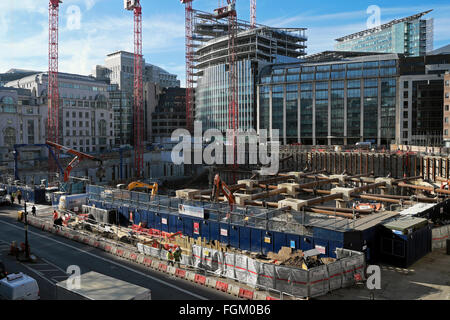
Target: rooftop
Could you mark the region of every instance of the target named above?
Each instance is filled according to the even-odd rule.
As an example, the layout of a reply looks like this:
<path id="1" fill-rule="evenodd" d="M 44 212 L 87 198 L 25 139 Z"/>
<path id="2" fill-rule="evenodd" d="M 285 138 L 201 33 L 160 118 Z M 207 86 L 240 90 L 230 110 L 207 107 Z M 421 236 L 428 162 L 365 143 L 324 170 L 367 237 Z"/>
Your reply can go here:
<path id="1" fill-rule="evenodd" d="M 365 36 L 369 34 L 372 34 L 391 27 L 396 24 L 404 22 L 407 22 L 419 19 L 423 16 L 427 14 L 432 11 L 432 9 L 427 11 L 426 11 L 410 16 L 400 19 L 395 19 L 387 23 L 386 23 L 374 28 L 368 29 L 348 35 L 334 40 L 341 42 Z"/>

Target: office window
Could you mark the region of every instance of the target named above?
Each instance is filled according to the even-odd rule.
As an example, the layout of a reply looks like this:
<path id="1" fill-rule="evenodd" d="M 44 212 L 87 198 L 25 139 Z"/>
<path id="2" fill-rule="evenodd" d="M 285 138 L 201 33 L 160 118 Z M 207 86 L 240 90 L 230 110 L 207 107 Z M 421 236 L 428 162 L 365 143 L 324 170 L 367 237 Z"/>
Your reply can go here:
<path id="1" fill-rule="evenodd" d="M 404 81 L 404 85 L 402 86 L 406 89 L 409 88 L 409 82 L 408 81 Z"/>

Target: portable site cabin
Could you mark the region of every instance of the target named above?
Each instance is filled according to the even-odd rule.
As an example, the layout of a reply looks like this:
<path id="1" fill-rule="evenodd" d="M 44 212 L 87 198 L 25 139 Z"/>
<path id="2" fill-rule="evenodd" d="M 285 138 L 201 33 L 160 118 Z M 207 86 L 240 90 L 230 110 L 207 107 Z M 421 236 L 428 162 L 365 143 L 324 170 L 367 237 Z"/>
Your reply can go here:
<path id="1" fill-rule="evenodd" d="M 386 222 L 379 226 L 379 243 L 380 257 L 381 261 L 398 267 L 407 268 L 432 250 L 432 229 L 427 219 L 412 217 L 402 217 Z"/>

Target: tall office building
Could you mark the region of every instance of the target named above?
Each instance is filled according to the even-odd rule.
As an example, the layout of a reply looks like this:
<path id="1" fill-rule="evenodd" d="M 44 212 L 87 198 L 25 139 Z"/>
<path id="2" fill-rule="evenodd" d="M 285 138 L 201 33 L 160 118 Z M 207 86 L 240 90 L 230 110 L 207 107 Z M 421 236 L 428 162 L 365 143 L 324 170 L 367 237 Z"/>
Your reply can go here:
<path id="1" fill-rule="evenodd" d="M 354 54 L 326 52 L 307 57 L 303 63 L 287 64 L 275 64 L 267 67 L 262 70 L 258 87 L 258 133 L 262 129 L 270 130 L 279 129 L 280 144 L 302 143 L 308 145 L 341 145 L 353 144 L 359 141 L 370 141 L 374 143 L 389 144 L 395 139 L 396 93 L 398 70 L 398 55 L 390 54 L 353 56 Z"/>
<path id="2" fill-rule="evenodd" d="M 393 53 L 404 54 L 410 56 L 422 56 L 433 50 L 433 19 L 420 19 L 433 10 L 429 10 L 424 12 L 400 19 L 394 20 L 376 27 L 358 32 L 336 39 L 335 50 L 340 51 L 348 51 L 382 53 Z"/>
<path id="3" fill-rule="evenodd" d="M 308 145 L 350 145 L 357 142 L 368 141 L 381 145 L 395 144 L 442 146 L 442 116 L 444 72 L 450 69 L 450 55 L 433 55 L 422 57 L 408 57 L 396 54 L 377 54 L 337 52 L 325 52 L 308 57 L 301 63 L 287 64 L 275 64 L 268 66 L 261 71 L 258 86 L 258 131 L 278 129 L 281 144 L 301 143 Z"/>
<path id="4" fill-rule="evenodd" d="M 92 72 L 96 79 L 105 81 L 111 85 L 109 89 L 112 99 L 115 121 L 114 138 L 116 146 L 125 145 L 131 145 L 133 141 L 133 110 L 134 102 L 133 98 L 134 94 L 134 54 L 129 52 L 119 51 L 107 55 L 104 66 L 97 65 Z M 175 74 L 171 74 L 165 70 L 157 66 L 146 63 L 143 58 L 144 71 L 143 69 L 143 75 L 144 123 L 144 140 L 149 142 L 152 130 L 152 121 L 151 116 L 155 109 L 157 104 L 157 96 L 162 88 L 169 87 L 180 87 L 180 82 Z"/>
<path id="5" fill-rule="evenodd" d="M 214 19 L 210 14 L 196 12 L 194 25 L 195 53 L 195 80 L 197 84 L 195 91 L 195 119 L 202 122 L 203 130 L 212 129 L 217 129 L 223 132 L 228 129 L 229 121 L 229 96 L 228 92 L 229 80 L 229 48 L 228 25 L 227 21 Z M 238 126 L 240 130 L 256 129 L 256 82 L 259 71 L 266 65 L 272 63 L 299 61 L 298 59 L 305 55 L 307 37 L 304 28 L 278 29 L 260 25 L 253 29 L 246 22 L 238 21 L 238 31 L 236 41 L 237 72 L 239 120 Z"/>

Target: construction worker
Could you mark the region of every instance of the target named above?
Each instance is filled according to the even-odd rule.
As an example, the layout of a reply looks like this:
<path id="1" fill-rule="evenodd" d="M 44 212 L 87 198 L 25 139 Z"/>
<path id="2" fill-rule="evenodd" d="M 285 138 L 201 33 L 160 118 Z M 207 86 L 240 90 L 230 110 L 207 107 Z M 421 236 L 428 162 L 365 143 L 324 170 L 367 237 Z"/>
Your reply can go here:
<path id="1" fill-rule="evenodd" d="M 36 216 L 36 208 L 33 204 L 32 208 L 31 212 L 32 210 L 32 215 L 35 216 Z"/>
<path id="2" fill-rule="evenodd" d="M 57 228 L 59 227 L 57 226 L 62 226 L 62 222 L 63 222 L 62 218 L 58 216 L 60 215 L 58 213 L 55 209 L 53 213 L 54 227 Z"/>
<path id="3" fill-rule="evenodd" d="M 22 194 L 20 190 L 18 190 L 16 195 L 17 195 L 19 206 L 21 204 Z"/>
<path id="4" fill-rule="evenodd" d="M 178 268 L 180 268 L 181 255 L 181 251 L 180 247 L 177 247 L 175 250 L 174 254 L 173 254 L 175 262 L 176 262 Z"/>
<path id="5" fill-rule="evenodd" d="M 169 265 L 174 266 L 174 256 L 172 252 L 172 249 L 169 249 L 167 253 L 167 257 L 168 263 Z"/>
<path id="6" fill-rule="evenodd" d="M 15 198 L 15 193 L 12 193 L 11 196 L 11 204 L 14 204 Z"/>

